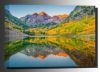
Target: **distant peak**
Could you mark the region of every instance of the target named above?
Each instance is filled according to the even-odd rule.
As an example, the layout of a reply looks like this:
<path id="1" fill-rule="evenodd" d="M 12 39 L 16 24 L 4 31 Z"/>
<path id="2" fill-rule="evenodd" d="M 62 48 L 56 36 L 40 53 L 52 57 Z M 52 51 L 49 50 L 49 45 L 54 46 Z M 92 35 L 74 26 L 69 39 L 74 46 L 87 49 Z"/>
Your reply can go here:
<path id="1" fill-rule="evenodd" d="M 33 13 L 33 15 L 38 15 L 38 13 Z"/>
<path id="2" fill-rule="evenodd" d="M 43 16 L 48 15 L 46 13 L 42 11 L 42 12 L 39 13 L 40 16 Z"/>
<path id="3" fill-rule="evenodd" d="M 55 17 L 62 18 L 60 19 L 68 17 L 70 15 L 66 14 L 62 14 L 60 15 L 55 15 Z"/>

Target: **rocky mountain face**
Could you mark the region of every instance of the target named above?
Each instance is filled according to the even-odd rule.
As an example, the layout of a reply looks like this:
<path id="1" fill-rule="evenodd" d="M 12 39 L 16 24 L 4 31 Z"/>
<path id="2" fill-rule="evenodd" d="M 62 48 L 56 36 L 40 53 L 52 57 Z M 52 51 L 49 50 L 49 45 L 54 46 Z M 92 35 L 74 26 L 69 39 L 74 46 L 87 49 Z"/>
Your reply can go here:
<path id="1" fill-rule="evenodd" d="M 91 16 L 95 15 L 95 7 L 93 6 L 76 6 L 75 8 L 65 20 L 65 21 L 76 20 L 80 20 L 85 16 Z"/>
<path id="2" fill-rule="evenodd" d="M 12 15 L 11 14 L 7 9 L 5 12 L 5 21 L 10 22 L 8 23 L 13 23 L 13 26 L 16 26 L 16 28 L 26 29 L 30 27 L 50 27 L 58 25 L 58 23 L 63 22 L 68 15 L 67 14 L 59 15 L 52 16 L 52 17 L 47 14 L 48 13 L 42 12 L 38 13 L 34 13 L 31 15 L 26 15 L 25 17 L 21 17 L 20 19 Z"/>
<path id="3" fill-rule="evenodd" d="M 44 12 L 39 12 L 41 13 L 34 13 L 31 15 L 27 15 L 24 17 L 19 18 L 22 20 L 20 21 L 24 21 L 29 24 L 29 25 L 34 27 L 35 26 L 41 25 L 45 25 L 48 24 L 46 25 L 51 24 L 52 25 L 58 23 L 65 21 L 63 20 L 69 15 L 66 14 L 62 15 L 58 15 L 57 17 L 57 15 L 52 17 L 48 15 L 48 14 Z"/>

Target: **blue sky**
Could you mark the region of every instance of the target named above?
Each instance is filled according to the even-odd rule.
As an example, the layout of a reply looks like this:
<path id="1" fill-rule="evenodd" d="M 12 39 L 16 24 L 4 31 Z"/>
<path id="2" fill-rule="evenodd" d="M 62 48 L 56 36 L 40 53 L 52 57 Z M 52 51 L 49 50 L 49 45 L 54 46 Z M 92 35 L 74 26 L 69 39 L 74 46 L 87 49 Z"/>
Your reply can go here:
<path id="1" fill-rule="evenodd" d="M 13 16 L 15 16 L 19 18 L 24 16 L 28 14 L 38 13 L 42 11 L 43 11 L 50 15 L 51 16 L 61 14 L 66 14 L 64 13 L 70 14 L 70 13 L 75 7 L 75 6 L 61 5 L 8 5 L 6 6 L 7 8 Z"/>

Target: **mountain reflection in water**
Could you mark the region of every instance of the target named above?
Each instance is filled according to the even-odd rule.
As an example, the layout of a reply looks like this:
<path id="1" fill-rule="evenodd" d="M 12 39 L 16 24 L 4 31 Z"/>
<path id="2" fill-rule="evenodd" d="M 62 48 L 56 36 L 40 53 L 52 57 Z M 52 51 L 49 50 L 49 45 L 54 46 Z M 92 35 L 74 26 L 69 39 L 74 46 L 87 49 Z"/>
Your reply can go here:
<path id="1" fill-rule="evenodd" d="M 29 37 L 25 38 L 23 40 L 11 41 L 7 43 L 6 44 L 5 52 L 6 66 L 9 67 L 91 67 L 89 66 L 94 67 L 96 63 L 95 62 L 95 41 L 91 40 L 87 40 L 75 38 L 58 37 Z"/>

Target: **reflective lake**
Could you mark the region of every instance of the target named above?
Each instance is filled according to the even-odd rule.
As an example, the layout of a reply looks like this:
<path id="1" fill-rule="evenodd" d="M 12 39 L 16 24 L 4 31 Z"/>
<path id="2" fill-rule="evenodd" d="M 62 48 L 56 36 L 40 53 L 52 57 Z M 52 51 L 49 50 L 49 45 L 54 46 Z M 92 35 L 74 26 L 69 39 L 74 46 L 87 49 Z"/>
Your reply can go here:
<path id="1" fill-rule="evenodd" d="M 92 39 L 86 38 L 81 38 L 77 37 L 79 38 L 63 37 L 59 37 L 59 36 L 57 37 L 53 36 L 51 37 L 26 37 L 22 39 L 18 40 L 14 40 L 12 41 L 6 42 L 5 49 L 5 63 L 6 67 L 12 67 L 10 68 L 17 67 L 28 67 L 26 68 L 33 67 L 94 67 L 96 64 L 96 55 L 95 57 L 96 53 L 95 44 L 95 40 L 91 38 Z"/>

